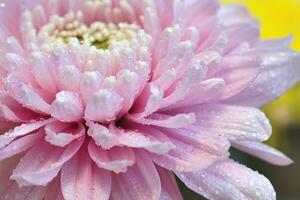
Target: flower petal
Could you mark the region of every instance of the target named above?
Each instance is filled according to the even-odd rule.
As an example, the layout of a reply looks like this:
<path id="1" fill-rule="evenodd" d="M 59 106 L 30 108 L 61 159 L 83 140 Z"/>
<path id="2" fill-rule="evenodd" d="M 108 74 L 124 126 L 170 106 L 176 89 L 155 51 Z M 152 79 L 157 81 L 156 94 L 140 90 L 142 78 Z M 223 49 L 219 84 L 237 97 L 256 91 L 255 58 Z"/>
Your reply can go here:
<path id="1" fill-rule="evenodd" d="M 168 134 L 170 140 L 174 146 L 168 153 L 161 155 L 153 154 L 149 154 L 152 160 L 158 165 L 164 168 L 174 171 L 180 171 L 187 172 L 199 170 L 206 168 L 218 160 L 226 158 L 228 155 L 227 151 L 220 153 L 210 152 L 209 149 L 205 149 L 201 147 L 193 145 L 186 141 L 182 141 L 181 139 L 175 138 L 171 138 L 170 134 Z"/>
<path id="2" fill-rule="evenodd" d="M 10 74 L 5 80 L 5 85 L 8 92 L 15 100 L 27 108 L 32 110 L 38 112 L 45 114 L 48 114 L 50 110 L 50 105 L 30 86 L 26 84 L 21 82 L 19 78 L 14 74 Z"/>
<path id="3" fill-rule="evenodd" d="M 39 142 L 43 135 L 41 131 L 37 132 L 39 133 L 36 133 L 24 136 L 19 139 L 17 139 L 6 146 L 2 148 L 0 148 L 0 161 L 8 158 L 27 150 L 38 142 Z"/>
<path id="4" fill-rule="evenodd" d="M 161 191 L 161 185 L 158 173 L 153 163 L 146 156 L 136 152 L 136 164 L 129 168 L 126 173 L 116 174 L 118 175 L 113 175 L 113 179 L 112 194 L 111 192 L 112 199 L 119 200 L 119 199 L 126 200 L 131 200 L 135 199 L 144 200 L 155 200 L 159 199 Z"/>
<path id="5" fill-rule="evenodd" d="M 176 173 L 177 176 L 192 190 L 204 196 L 209 199 L 214 200 L 225 200 L 232 199 L 247 200 L 251 199 L 260 200 L 276 200 L 276 194 L 271 184 L 268 179 L 258 173 L 253 171 L 246 167 L 230 160 L 226 160 L 209 167 L 208 169 L 196 172 L 186 173 Z"/>
<path id="6" fill-rule="evenodd" d="M 220 3 L 219 0 L 202 0 L 201 2 L 197 0 L 187 0 L 185 3 L 185 15 L 186 15 L 184 20 L 186 25 L 191 25 L 200 26 L 200 24 L 203 24 L 206 20 L 211 18 L 212 16 L 216 15 L 220 7 Z"/>
<path id="7" fill-rule="evenodd" d="M 0 161 L 0 194 L 1 198 L 3 194 L 4 193 L 6 188 L 9 187 L 10 184 L 12 184 L 12 180 L 11 182 L 10 177 L 11 174 L 18 164 L 22 155 L 16 155 L 2 161 Z"/>
<path id="8" fill-rule="evenodd" d="M 53 121 L 55 120 L 53 119 L 47 119 L 49 120 L 45 120 L 35 121 L 27 124 L 23 124 L 6 133 L 2 135 L 0 135 L 0 148 L 1 148 L 12 142 L 15 138 L 26 135 L 40 128 Z"/>
<path id="9" fill-rule="evenodd" d="M 15 181 L 11 180 L 10 181 L 10 176 L 13 170 L 16 166 L 20 159 L 20 155 L 12 157 L 0 162 L 0 199 L 4 199 L 15 200 L 19 199 L 26 200 L 41 200 L 45 192 L 45 188 L 41 187 L 34 186 L 30 187 L 19 187 Z"/>
<path id="10" fill-rule="evenodd" d="M 86 124 L 89 128 L 87 132 L 88 135 L 93 138 L 97 146 L 101 146 L 101 148 L 105 149 L 109 149 L 115 146 L 120 144 L 119 140 L 115 132 L 100 124 L 92 122 L 93 121 L 87 121 Z"/>
<path id="11" fill-rule="evenodd" d="M 261 63 L 260 59 L 244 56 L 238 55 L 236 56 L 232 56 L 224 57 L 221 63 L 216 66 L 211 68 L 209 76 L 215 78 L 222 78 L 225 82 L 225 90 L 222 97 L 220 97 L 224 99 L 229 98 L 237 94 L 243 90 L 251 84 L 257 77 L 260 71 Z"/>
<path id="12" fill-rule="evenodd" d="M 266 161 L 275 165 L 285 166 L 288 165 L 289 165 L 294 162 L 289 158 L 279 151 L 270 147 L 267 145 L 259 142 L 251 141 L 235 141 L 232 143 L 233 147 L 234 147 L 242 151 L 250 154 L 254 156 L 262 159 Z"/>
<path id="13" fill-rule="evenodd" d="M 94 164 L 88 155 L 87 148 L 84 147 L 69 161 L 63 166 L 61 176 L 61 185 L 63 196 L 65 200 L 80 200 L 84 199 L 95 200 L 108 200 L 110 195 L 111 187 L 111 177 L 109 172 L 99 168 Z"/>
<path id="14" fill-rule="evenodd" d="M 124 147 L 115 147 L 108 150 L 105 150 L 95 145 L 94 141 L 90 141 L 88 148 L 89 154 L 92 159 L 96 164 L 99 168 L 102 168 L 106 170 L 112 171 L 117 174 L 126 172 L 128 167 L 132 166 L 135 162 L 135 157 L 134 153 L 130 148 Z"/>
<path id="15" fill-rule="evenodd" d="M 196 121 L 194 124 L 195 128 L 192 128 L 196 131 L 203 132 L 208 132 L 212 134 L 216 134 L 226 138 L 233 141 L 238 140 L 246 140 L 265 141 L 270 137 L 271 133 L 271 126 L 268 120 L 263 112 L 258 109 L 249 107 L 234 106 L 218 104 L 205 104 L 203 105 L 190 107 L 188 108 L 178 109 L 177 112 L 188 112 L 193 111 L 196 115 Z"/>
<path id="16" fill-rule="evenodd" d="M 59 178 L 55 178 L 51 183 L 47 185 L 47 189 L 44 196 L 44 200 L 64 200 L 62 193 L 60 180 Z"/>
<path id="17" fill-rule="evenodd" d="M 27 122 L 31 120 L 37 119 L 39 117 L 38 114 L 26 108 L 25 108 L 16 101 L 5 92 L 2 92 L 0 95 L 0 116 L 6 120 L 13 122 Z"/>
<path id="18" fill-rule="evenodd" d="M 251 16 L 251 15 L 245 6 L 239 5 L 225 5 L 223 6 L 222 6 L 218 13 L 218 15 L 220 19 L 224 24 L 225 25 L 241 24 L 248 23 L 255 21 L 254 17 Z"/>
<path id="19" fill-rule="evenodd" d="M 84 140 L 83 136 L 80 140 L 76 140 L 65 148 L 58 148 L 49 144 L 45 142 L 38 145 L 30 149 L 22 159 L 16 169 L 15 169 L 11 178 L 17 181 L 20 186 L 35 185 L 39 185 L 44 186 L 56 177 L 58 173 L 64 164 L 66 162 L 73 157 L 73 156 L 78 150 L 81 146 Z"/>
<path id="20" fill-rule="evenodd" d="M 111 129 L 114 130 L 118 137 L 119 142 L 124 145 L 128 147 L 135 148 L 141 148 L 145 149 L 150 152 L 157 154 L 164 154 L 171 150 L 174 146 L 170 140 L 161 132 L 156 129 L 152 128 L 149 125 L 148 127 L 142 126 L 136 124 L 129 128 L 131 128 L 136 131 L 117 129 L 119 128 L 115 128 Z"/>
<path id="21" fill-rule="evenodd" d="M 185 127 L 195 122 L 195 117 L 194 113 L 190 113 L 186 114 L 182 113 L 183 114 L 178 114 L 174 116 L 168 116 L 161 114 L 156 113 L 151 115 L 150 114 L 149 118 L 133 118 L 132 116 L 128 115 L 128 119 L 132 120 L 135 122 L 145 125 L 151 125 L 160 127 L 171 128 L 180 128 Z M 151 118 L 152 116 L 152 120 Z"/>
<path id="22" fill-rule="evenodd" d="M 57 122 L 50 123 L 45 126 L 45 131 L 46 137 L 45 135 L 45 140 L 51 144 L 56 146 L 63 147 L 69 144 L 76 139 L 77 139 L 84 135 L 86 130 L 85 129 L 84 125 L 80 123 L 76 124 L 67 124 L 56 121 Z"/>
<path id="23" fill-rule="evenodd" d="M 105 89 L 100 89 L 90 97 L 86 106 L 85 113 L 85 119 L 90 120 L 101 122 L 110 121 L 115 119 L 117 113 L 121 110 L 123 101 L 123 98 L 120 96 L 115 92 L 111 90 Z"/>
<path id="24" fill-rule="evenodd" d="M 160 167 L 157 166 L 156 168 L 159 174 L 161 182 L 162 192 L 161 190 L 161 195 L 159 200 L 183 200 L 174 175 L 169 171 Z"/>
<path id="25" fill-rule="evenodd" d="M 269 48 L 268 49 L 261 47 L 259 47 L 264 49 L 254 50 L 253 54 L 262 59 L 264 68 L 255 81 L 241 92 L 230 99 L 226 100 L 228 103 L 248 106 L 252 106 L 259 107 L 276 98 L 285 92 L 292 86 L 299 81 L 300 73 L 300 67 L 298 66 L 300 61 L 300 54 L 290 50 L 273 50 Z"/>
<path id="26" fill-rule="evenodd" d="M 54 80 L 53 79 L 53 75 L 50 69 L 49 68 L 47 61 L 46 63 L 47 58 L 46 54 L 44 54 L 41 52 L 35 52 L 31 54 L 31 60 L 30 58 L 31 70 L 32 74 L 37 82 L 40 86 L 42 88 L 47 91 L 51 93 L 57 92 L 57 87 Z"/>
<path id="27" fill-rule="evenodd" d="M 52 117 L 64 122 L 69 122 L 78 121 L 82 118 L 83 114 L 83 107 L 82 102 L 78 94 L 74 92 L 66 91 L 62 91 L 58 93 L 57 92 L 55 101 L 51 104 L 50 112 Z"/>

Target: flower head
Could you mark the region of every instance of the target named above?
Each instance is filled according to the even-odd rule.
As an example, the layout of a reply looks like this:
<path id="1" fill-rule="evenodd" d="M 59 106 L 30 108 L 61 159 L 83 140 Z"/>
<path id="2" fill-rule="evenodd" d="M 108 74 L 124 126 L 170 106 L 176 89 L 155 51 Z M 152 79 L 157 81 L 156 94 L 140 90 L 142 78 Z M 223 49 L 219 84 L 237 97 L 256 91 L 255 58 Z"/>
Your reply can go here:
<path id="1" fill-rule="evenodd" d="M 175 173 L 188 187 L 210 199 L 275 199 L 275 193 L 269 181 L 261 175 L 229 159 L 228 148 L 232 146 L 275 164 L 284 165 L 292 162 L 281 153 L 261 143 L 269 138 L 271 130 L 268 120 L 257 108 L 281 94 L 299 79 L 300 68 L 295 65 L 300 59 L 299 54 L 287 48 L 291 39 L 260 41 L 257 22 L 242 8 L 237 6 L 220 8 L 218 0 L 143 0 L 70 0 L 66 1 L 50 0 L 9 0 L 1 2 L 0 15 L 0 71 L 1 85 L 0 102 L 1 124 L 7 131 L 0 136 L 1 184 L 0 193 L 1 199 L 24 199 L 109 200 L 177 200 L 182 199 L 171 171 Z"/>

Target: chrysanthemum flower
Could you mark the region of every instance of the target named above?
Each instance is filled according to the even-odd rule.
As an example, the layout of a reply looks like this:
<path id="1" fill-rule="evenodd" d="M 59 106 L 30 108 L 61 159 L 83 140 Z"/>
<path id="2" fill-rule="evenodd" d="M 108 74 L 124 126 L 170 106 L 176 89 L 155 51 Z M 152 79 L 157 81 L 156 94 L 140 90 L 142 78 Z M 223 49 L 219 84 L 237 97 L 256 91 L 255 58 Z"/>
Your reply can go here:
<path id="1" fill-rule="evenodd" d="M 300 78 L 299 54 L 289 49 L 290 39 L 259 41 L 259 28 L 257 22 L 241 7 L 221 7 L 218 0 L 97 0 L 93 1 L 75 0 L 8 0 L 0 2 L 0 26 L 1 126 L 6 132 L 0 136 L 0 199 L 17 200 L 62 200 L 181 200 L 172 171 L 191 189 L 210 199 L 239 199 L 272 200 L 276 196 L 272 186 L 265 177 L 231 160 L 228 149 L 232 146 L 275 164 L 284 165 L 292 161 L 279 152 L 261 143 L 269 138 L 271 130 L 268 120 L 257 108 L 281 94 Z"/>

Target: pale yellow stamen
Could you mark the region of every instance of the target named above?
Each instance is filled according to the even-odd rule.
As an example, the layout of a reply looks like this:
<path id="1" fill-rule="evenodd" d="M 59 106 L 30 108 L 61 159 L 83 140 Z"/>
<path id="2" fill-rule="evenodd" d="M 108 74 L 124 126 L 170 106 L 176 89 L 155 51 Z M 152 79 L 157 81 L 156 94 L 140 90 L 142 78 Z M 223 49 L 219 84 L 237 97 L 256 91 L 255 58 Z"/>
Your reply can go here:
<path id="1" fill-rule="evenodd" d="M 110 42 L 114 40 L 118 41 L 125 40 L 129 40 L 135 37 L 140 29 L 138 25 L 134 24 L 122 23 L 117 24 L 109 23 L 105 23 L 98 21 L 94 22 L 90 25 L 86 25 L 83 21 L 82 13 L 80 12 L 75 13 L 71 12 L 63 17 L 57 16 L 53 16 L 50 22 L 42 27 L 40 31 L 41 33 L 46 32 L 51 38 L 52 42 L 60 42 L 67 43 L 70 38 L 77 38 L 81 42 L 88 42 L 94 46 L 100 49 L 108 49 Z"/>

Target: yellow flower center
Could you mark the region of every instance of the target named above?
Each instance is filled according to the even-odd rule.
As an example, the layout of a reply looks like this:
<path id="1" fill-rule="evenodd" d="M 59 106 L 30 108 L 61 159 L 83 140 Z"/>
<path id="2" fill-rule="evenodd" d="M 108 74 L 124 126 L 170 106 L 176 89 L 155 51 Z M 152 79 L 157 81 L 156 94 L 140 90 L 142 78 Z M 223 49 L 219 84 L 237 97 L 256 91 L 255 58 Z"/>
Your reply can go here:
<path id="1" fill-rule="evenodd" d="M 87 26 L 83 21 L 82 12 L 73 13 L 75 12 L 70 12 L 63 17 L 61 17 L 56 15 L 52 17 L 49 23 L 45 25 L 40 29 L 40 33 L 46 32 L 51 38 L 53 43 L 59 42 L 68 43 L 70 38 L 77 38 L 81 43 L 87 42 L 99 49 L 108 49 L 110 42 L 114 40 L 118 41 L 125 40 L 129 40 L 135 37 L 139 29 L 140 29 L 138 25 L 134 24 L 122 23 L 117 24 L 109 23 L 105 23 L 98 21 L 94 22 Z"/>

